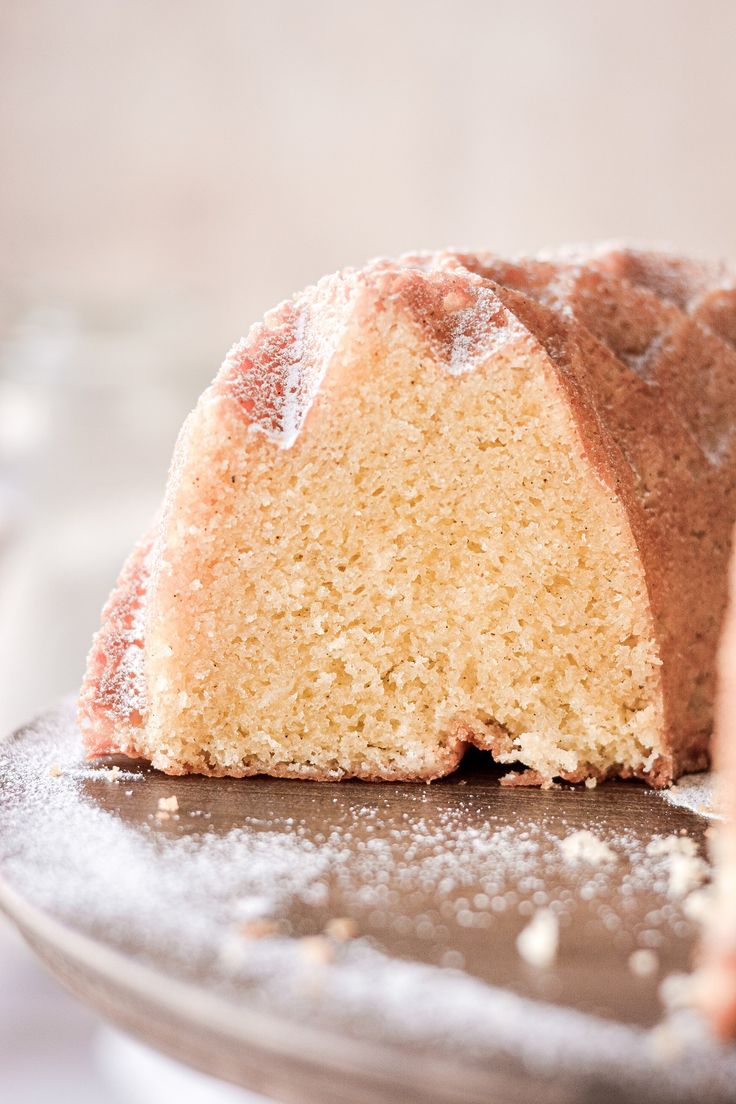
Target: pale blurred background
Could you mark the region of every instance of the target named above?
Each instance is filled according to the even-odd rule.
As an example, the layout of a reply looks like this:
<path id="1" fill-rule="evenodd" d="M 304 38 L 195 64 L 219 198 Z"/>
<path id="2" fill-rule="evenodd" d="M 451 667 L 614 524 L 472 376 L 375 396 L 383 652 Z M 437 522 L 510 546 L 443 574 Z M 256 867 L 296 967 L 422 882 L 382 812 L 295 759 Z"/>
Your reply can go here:
<path id="1" fill-rule="evenodd" d="M 0 666 L 0 730 L 8 730 L 78 683 L 97 614 L 125 552 L 156 507 L 177 427 L 233 342 L 268 307 L 325 272 L 379 254 L 454 244 L 514 252 L 601 238 L 627 238 L 712 256 L 736 256 L 736 4 L 729 0 L 596 1 L 398 0 L 246 3 L 238 0 L 1 0 L 0 5 Z M 15 1104 L 42 1104 L 70 1095 L 80 1104 L 117 1100 L 146 1104 L 141 1085 L 109 1084 L 114 1046 L 95 1043 L 96 1021 L 47 980 L 6 927 L 0 927 L 0 1097 Z M 179 1083 L 176 1099 L 215 1099 L 216 1090 Z"/>

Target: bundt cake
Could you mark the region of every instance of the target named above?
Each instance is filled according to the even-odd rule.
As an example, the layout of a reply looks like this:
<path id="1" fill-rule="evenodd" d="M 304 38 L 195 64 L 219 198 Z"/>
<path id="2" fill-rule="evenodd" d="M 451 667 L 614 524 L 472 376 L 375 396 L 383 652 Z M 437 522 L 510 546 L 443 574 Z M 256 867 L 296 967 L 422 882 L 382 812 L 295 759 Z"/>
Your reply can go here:
<path id="1" fill-rule="evenodd" d="M 161 515 L 123 568 L 90 653 L 78 711 L 89 756 L 119 752 L 148 759 L 162 771 L 242 776 L 259 773 L 305 778 L 430 779 L 452 772 L 470 744 L 521 768 L 508 778 L 529 783 L 635 775 L 661 787 L 682 772 L 706 766 L 712 717 L 714 653 L 723 609 L 736 468 L 736 313 L 727 270 L 654 254 L 598 249 L 588 253 L 505 262 L 488 254 L 448 252 L 381 261 L 328 277 L 271 312 L 232 351 L 180 432 Z"/>
<path id="2" fill-rule="evenodd" d="M 701 967 L 697 975 L 696 995 L 718 1034 L 725 1038 L 736 1039 L 736 553 L 730 567 L 731 600 L 726 618 L 718 656 L 718 692 L 716 697 L 714 758 L 719 780 L 718 803 L 725 817 L 712 838 L 711 849 L 715 871 L 712 903 L 706 915 Z"/>

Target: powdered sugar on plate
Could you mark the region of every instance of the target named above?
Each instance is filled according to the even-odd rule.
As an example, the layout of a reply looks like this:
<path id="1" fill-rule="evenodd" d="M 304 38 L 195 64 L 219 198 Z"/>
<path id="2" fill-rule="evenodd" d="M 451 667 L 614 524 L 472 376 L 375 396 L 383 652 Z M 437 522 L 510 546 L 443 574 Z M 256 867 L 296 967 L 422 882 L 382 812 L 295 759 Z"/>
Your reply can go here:
<path id="1" fill-rule="evenodd" d="M 715 775 L 711 772 L 706 773 L 685 775 L 670 788 L 657 791 L 658 795 L 669 804 L 687 809 L 701 816 L 711 819 L 722 819 L 717 798 Z"/>
<path id="2" fill-rule="evenodd" d="M 463 1063 L 521 1062 L 526 1067 L 597 1083 L 601 1078 L 685 1098 L 727 1099 L 736 1078 L 736 1056 L 715 1050 L 691 1015 L 682 1012 L 674 1026 L 686 1058 L 662 1068 L 646 1026 L 657 1022 L 657 977 L 631 971 L 628 959 L 638 950 L 655 951 L 663 972 L 686 968 L 695 931 L 679 900 L 669 897 L 671 849 L 637 830 L 636 809 L 651 805 L 643 789 L 630 788 L 631 829 L 613 828 L 609 815 L 617 806 L 615 791 L 510 792 L 475 777 L 462 787 L 452 780 L 430 787 L 166 778 L 128 764 L 124 771 L 82 764 L 72 706 L 67 704 L 0 746 L 0 862 L 4 884 L 23 899 L 82 933 L 168 976 L 186 980 L 238 1007 L 245 1005 L 385 1045 L 426 1048 Z M 563 863 L 559 842 L 581 831 L 593 832 L 616 860 Z M 558 952 L 530 962 L 516 951 L 516 938 L 541 914 Z M 596 933 L 602 962 L 579 959 L 580 932 Z M 663 818 L 664 841 L 692 821 L 673 808 Z M 634 1006 L 628 986 L 636 987 L 640 1023 L 626 1017 Z"/>

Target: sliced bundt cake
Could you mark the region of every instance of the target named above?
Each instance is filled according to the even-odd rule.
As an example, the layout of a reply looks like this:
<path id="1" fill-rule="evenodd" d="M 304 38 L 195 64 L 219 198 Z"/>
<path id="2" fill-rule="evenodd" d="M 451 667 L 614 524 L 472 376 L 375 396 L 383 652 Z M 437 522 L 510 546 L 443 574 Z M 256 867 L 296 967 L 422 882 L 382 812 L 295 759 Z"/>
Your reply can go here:
<path id="1" fill-rule="evenodd" d="M 735 397 L 709 385 L 730 369 L 731 345 L 705 321 L 620 272 L 607 254 L 556 261 L 501 262 L 487 255 L 445 253 L 404 258 L 330 276 L 271 313 L 233 350 L 181 431 L 161 514 L 152 532 L 134 551 L 104 611 L 82 691 L 79 714 L 90 756 L 115 751 L 146 757 L 170 773 L 428 779 L 452 771 L 469 743 L 488 750 L 499 762 L 523 764 L 526 782 L 636 774 L 659 786 L 707 762 L 715 640 L 725 600 L 725 566 L 733 507 Z M 684 326 L 691 340 L 673 342 Z"/>

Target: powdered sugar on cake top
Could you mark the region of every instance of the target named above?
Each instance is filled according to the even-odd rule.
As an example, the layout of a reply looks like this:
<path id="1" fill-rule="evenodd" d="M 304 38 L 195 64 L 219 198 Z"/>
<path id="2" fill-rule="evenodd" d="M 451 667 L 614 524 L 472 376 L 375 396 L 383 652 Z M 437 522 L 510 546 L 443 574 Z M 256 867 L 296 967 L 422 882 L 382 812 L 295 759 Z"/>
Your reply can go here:
<path id="1" fill-rule="evenodd" d="M 235 396 L 254 426 L 281 448 L 290 448 L 296 441 L 344 333 L 357 290 L 356 275 L 350 272 L 327 277 L 292 300 L 286 301 L 265 316 L 263 321 L 253 326 L 248 335 L 231 349 L 223 365 L 218 382 L 218 391 Z"/>
<path id="2" fill-rule="evenodd" d="M 215 393 L 234 396 L 255 428 L 281 448 L 291 448 L 297 440 L 335 356 L 350 331 L 351 324 L 367 319 L 367 306 L 379 314 L 397 309 L 407 323 L 415 327 L 428 347 L 450 373 L 458 376 L 477 369 L 510 341 L 529 338 L 525 327 L 506 309 L 490 287 L 477 276 L 455 266 L 456 271 L 444 271 L 444 254 L 401 258 L 398 262 L 377 260 L 360 270 L 348 269 L 325 278 L 267 314 L 228 354 L 215 385 Z"/>

